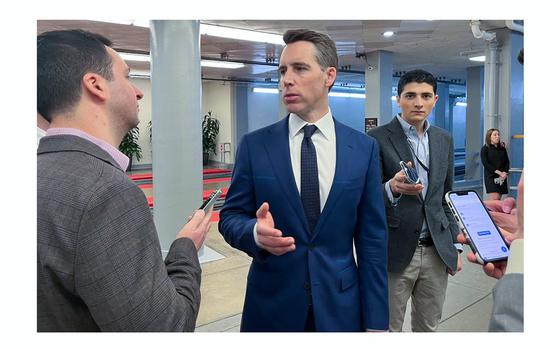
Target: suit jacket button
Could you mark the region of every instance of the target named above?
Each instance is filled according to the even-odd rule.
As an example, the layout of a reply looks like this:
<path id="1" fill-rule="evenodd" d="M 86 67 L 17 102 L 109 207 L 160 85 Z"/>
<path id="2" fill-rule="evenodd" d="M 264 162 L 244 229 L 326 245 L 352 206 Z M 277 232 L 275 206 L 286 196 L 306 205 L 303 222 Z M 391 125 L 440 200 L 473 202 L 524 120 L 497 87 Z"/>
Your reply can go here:
<path id="1" fill-rule="evenodd" d="M 310 251 L 314 250 L 315 246 L 314 244 L 309 244 L 309 250 L 312 250 Z"/>
<path id="2" fill-rule="evenodd" d="M 309 290 L 310 288 L 310 284 L 307 282 L 305 282 L 304 285 L 304 289 Z"/>

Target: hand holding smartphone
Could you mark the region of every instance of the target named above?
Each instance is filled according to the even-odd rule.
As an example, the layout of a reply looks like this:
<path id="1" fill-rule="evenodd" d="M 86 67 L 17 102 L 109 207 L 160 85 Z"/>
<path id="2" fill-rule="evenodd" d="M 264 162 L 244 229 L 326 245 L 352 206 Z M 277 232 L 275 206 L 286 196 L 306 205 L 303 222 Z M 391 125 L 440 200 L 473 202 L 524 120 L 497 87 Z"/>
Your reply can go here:
<path id="1" fill-rule="evenodd" d="M 414 184 L 421 184 L 421 181 L 415 168 L 407 166 L 407 165 L 404 161 L 400 161 L 399 163 L 401 167 L 401 168 L 404 173 L 407 183 Z"/>
<path id="2" fill-rule="evenodd" d="M 509 250 L 505 240 L 476 192 L 471 190 L 465 191 L 450 191 L 445 196 L 446 201 L 450 208 L 459 226 L 462 230 L 478 261 L 481 264 L 506 260 L 509 255 Z"/>

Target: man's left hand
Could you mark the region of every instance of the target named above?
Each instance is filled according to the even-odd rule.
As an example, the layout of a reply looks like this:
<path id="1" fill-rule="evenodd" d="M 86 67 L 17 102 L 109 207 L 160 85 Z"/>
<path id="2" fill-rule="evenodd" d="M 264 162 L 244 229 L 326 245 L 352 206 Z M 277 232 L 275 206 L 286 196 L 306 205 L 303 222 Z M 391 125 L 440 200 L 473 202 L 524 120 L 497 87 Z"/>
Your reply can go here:
<path id="1" fill-rule="evenodd" d="M 462 262 L 461 255 L 458 251 L 457 255 L 458 255 L 457 265 L 457 269 L 454 271 L 449 268 L 447 268 L 447 272 L 452 276 L 456 275 L 458 272 L 462 270 Z"/>

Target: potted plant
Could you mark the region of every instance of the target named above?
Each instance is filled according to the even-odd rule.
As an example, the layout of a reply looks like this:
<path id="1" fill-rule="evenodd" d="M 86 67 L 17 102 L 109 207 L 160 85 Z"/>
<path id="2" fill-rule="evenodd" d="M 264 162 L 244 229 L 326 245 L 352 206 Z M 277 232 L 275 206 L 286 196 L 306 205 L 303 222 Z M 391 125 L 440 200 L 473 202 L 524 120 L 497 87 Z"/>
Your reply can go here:
<path id="1" fill-rule="evenodd" d="M 210 152 L 213 152 L 216 156 L 216 147 L 217 137 L 219 132 L 220 124 L 219 120 L 212 116 L 212 111 L 210 111 L 204 116 L 202 124 L 203 158 L 203 165 L 207 165 L 209 160 Z"/>
<path id="2" fill-rule="evenodd" d="M 119 146 L 119 150 L 124 154 L 128 156 L 130 160 L 128 166 L 127 171 L 130 171 L 132 163 L 132 157 L 135 156 L 138 162 L 142 157 L 142 150 L 138 143 L 139 133 L 139 127 L 134 127 L 133 129 L 129 130 L 121 142 Z"/>

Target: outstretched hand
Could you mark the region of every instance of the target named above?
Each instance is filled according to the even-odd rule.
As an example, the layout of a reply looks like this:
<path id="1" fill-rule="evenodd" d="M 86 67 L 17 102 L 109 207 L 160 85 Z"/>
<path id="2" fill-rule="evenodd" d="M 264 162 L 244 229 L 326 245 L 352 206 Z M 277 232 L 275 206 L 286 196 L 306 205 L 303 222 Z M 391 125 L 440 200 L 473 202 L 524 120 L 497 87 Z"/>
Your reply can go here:
<path id="1" fill-rule="evenodd" d="M 295 250 L 295 241 L 293 237 L 283 237 L 281 231 L 275 228 L 274 221 L 269 209 L 269 204 L 265 202 L 261 206 L 256 212 L 257 224 L 257 241 L 260 247 L 277 256 L 279 256 L 291 251 Z"/>

